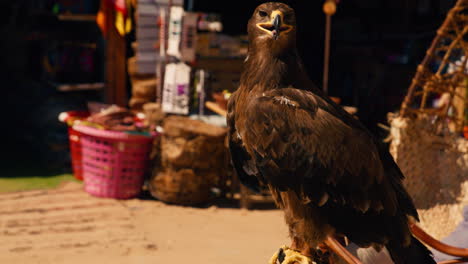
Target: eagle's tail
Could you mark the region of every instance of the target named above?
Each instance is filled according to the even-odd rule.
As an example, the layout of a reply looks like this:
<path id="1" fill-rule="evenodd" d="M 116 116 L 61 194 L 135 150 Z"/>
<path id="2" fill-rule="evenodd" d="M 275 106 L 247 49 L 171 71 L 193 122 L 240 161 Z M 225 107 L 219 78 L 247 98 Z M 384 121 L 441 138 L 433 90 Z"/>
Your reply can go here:
<path id="1" fill-rule="evenodd" d="M 395 264 L 436 264 L 435 260 L 433 259 L 431 251 L 418 240 L 416 238 L 412 237 L 411 243 L 408 247 L 404 247 L 400 244 L 390 242 L 387 246 L 387 250 L 389 251 L 390 255 L 393 260 Z"/>

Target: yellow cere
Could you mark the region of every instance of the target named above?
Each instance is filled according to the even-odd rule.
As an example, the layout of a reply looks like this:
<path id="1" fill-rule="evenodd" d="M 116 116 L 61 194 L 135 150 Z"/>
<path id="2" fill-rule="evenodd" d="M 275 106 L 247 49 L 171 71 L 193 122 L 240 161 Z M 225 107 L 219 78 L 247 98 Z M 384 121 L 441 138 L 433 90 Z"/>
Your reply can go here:
<path id="1" fill-rule="evenodd" d="M 260 29 L 270 34 L 270 35 L 274 35 L 272 31 L 267 29 L 273 27 L 273 22 L 276 16 L 279 15 L 280 15 L 282 23 L 281 24 L 280 32 L 278 33 L 286 33 L 292 30 L 293 26 L 284 23 L 284 14 L 279 10 L 275 10 L 271 13 L 270 17 L 270 21 L 266 23 L 257 23 L 256 26 Z"/>

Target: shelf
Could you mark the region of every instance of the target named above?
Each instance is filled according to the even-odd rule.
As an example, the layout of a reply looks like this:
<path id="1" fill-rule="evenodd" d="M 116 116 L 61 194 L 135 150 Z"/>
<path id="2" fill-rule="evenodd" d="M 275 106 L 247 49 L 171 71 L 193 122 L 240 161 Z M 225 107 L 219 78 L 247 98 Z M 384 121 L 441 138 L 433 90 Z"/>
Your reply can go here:
<path id="1" fill-rule="evenodd" d="M 65 92 L 77 91 L 96 90 L 100 90 L 104 88 L 105 87 L 105 83 L 101 82 L 96 82 L 98 83 L 82 83 L 72 84 L 54 83 L 50 83 L 54 86 L 55 86 L 58 91 Z"/>
<path id="2" fill-rule="evenodd" d="M 96 21 L 96 15 L 78 14 L 60 14 L 59 16 L 58 14 L 58 19 L 62 21 L 83 21 L 92 22 Z"/>

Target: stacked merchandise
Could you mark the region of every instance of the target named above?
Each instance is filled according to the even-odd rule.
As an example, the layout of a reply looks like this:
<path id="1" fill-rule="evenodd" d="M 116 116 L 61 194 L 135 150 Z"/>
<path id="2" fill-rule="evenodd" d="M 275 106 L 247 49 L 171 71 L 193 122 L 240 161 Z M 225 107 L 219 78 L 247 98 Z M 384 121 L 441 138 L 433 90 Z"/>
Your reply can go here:
<path id="1" fill-rule="evenodd" d="M 174 6 L 170 8 L 170 15 L 168 31 L 168 40 L 167 55 L 177 62 L 167 64 L 165 70 L 162 97 L 162 110 L 167 113 L 187 115 L 189 112 L 191 68 L 184 62 L 191 62 L 195 60 L 195 40 L 197 31 L 196 27 L 197 19 L 197 14 L 193 13 L 185 12 L 182 7 Z"/>
<path id="2" fill-rule="evenodd" d="M 187 115 L 194 110 L 200 114 L 204 114 L 204 102 L 211 99 L 213 93 L 220 94 L 225 91 L 232 92 L 237 85 L 239 72 L 238 65 L 246 53 L 246 39 L 220 34 L 222 27 L 220 16 L 216 14 L 187 12 L 182 8 L 183 1 L 172 0 L 170 7 L 167 0 L 138 0 L 136 19 L 137 23 L 136 34 L 137 44 L 135 48 L 136 57 L 129 64 L 129 70 L 132 69 L 131 77 L 132 81 L 132 98 L 130 102 L 131 109 L 140 110 L 145 103 L 156 101 L 165 113 Z M 197 77 L 200 70 L 204 71 L 206 82 L 197 83 Z M 214 91 L 209 90 L 212 85 Z M 222 106 L 225 100 L 221 100 Z"/>
<path id="3" fill-rule="evenodd" d="M 136 31 L 137 46 L 135 50 L 136 52 L 136 71 L 140 74 L 155 74 L 157 62 L 160 60 L 159 52 L 160 42 L 160 37 L 161 33 L 158 26 L 163 19 L 163 17 L 167 17 L 169 10 L 169 4 L 168 0 L 138 0 L 138 3 L 136 13 L 137 26 Z M 172 7 L 181 7 L 183 4 L 183 0 L 172 0 Z"/>
<path id="4" fill-rule="evenodd" d="M 219 33 L 222 29 L 222 24 L 219 15 L 214 14 L 185 12 L 181 7 L 171 7 L 168 31 L 168 40 L 167 55 L 171 57 L 171 62 L 165 66 L 164 84 L 162 94 L 162 108 L 164 112 L 174 114 L 182 114 L 186 115 L 193 111 L 203 115 L 206 100 L 212 100 L 211 96 L 220 95 L 224 92 L 231 92 L 236 89 L 231 87 L 236 85 L 240 73 L 237 66 L 239 59 L 245 56 L 246 50 L 242 48 L 243 44 L 242 39 L 228 36 Z M 225 104 L 225 98 L 221 98 L 221 109 Z M 197 68 L 192 72 L 191 65 Z"/>
<path id="5" fill-rule="evenodd" d="M 191 67 L 181 61 L 180 63 L 171 63 L 166 66 L 166 70 L 165 74 L 163 94 L 162 101 L 162 108 L 165 113 L 169 113 L 186 115 L 189 114 L 190 86 L 189 88 L 190 82 Z"/>
<path id="6" fill-rule="evenodd" d="M 129 102 L 130 107 L 134 110 L 141 111 L 144 104 L 156 101 L 158 82 L 156 75 L 158 71 L 158 63 L 160 66 L 163 58 L 160 54 L 160 50 L 165 48 L 167 42 L 160 42 L 160 39 L 165 39 L 167 34 L 161 28 L 165 29 L 165 23 L 169 10 L 169 4 L 168 0 L 138 0 L 135 16 L 137 24 L 136 31 L 136 41 L 134 44 L 134 50 L 136 55 L 128 60 L 128 70 L 132 85 L 132 96 Z M 171 6 L 179 7 L 183 4 L 183 0 L 173 0 Z"/>

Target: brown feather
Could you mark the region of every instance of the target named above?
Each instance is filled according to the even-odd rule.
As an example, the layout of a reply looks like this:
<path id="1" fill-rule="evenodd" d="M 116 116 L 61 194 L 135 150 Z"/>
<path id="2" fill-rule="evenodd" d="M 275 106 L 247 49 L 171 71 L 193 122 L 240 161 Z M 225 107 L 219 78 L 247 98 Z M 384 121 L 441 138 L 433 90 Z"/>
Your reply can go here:
<path id="1" fill-rule="evenodd" d="M 408 225 L 408 215 L 417 218 L 417 213 L 409 196 L 402 185 L 403 175 L 383 145 L 370 134 L 361 123 L 333 102 L 316 88 L 307 76 L 295 47 L 295 28 L 277 41 L 264 36 L 262 31 L 256 28 L 255 24 L 263 19 L 256 14 L 260 8 L 269 12 L 279 9 L 290 17 L 291 24 L 295 26 L 293 10 L 281 3 L 268 3 L 257 8 L 249 22 L 249 53 L 241 79 L 241 85 L 231 98 L 228 105 L 229 141 L 233 165 L 242 181 L 256 190 L 262 185 L 268 186 L 276 202 L 285 212 L 285 218 L 294 241 L 314 247 L 328 236 L 338 232 L 346 235 L 359 246 L 374 246 L 377 250 L 387 245 L 408 247 L 413 244 Z M 401 251 L 389 249 L 396 259 Z"/>

